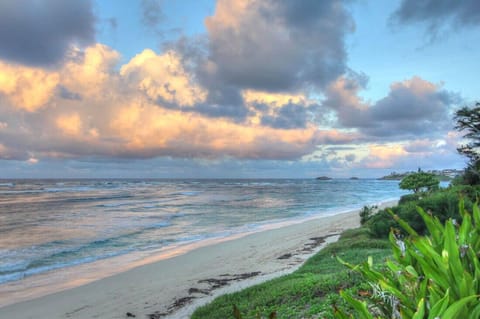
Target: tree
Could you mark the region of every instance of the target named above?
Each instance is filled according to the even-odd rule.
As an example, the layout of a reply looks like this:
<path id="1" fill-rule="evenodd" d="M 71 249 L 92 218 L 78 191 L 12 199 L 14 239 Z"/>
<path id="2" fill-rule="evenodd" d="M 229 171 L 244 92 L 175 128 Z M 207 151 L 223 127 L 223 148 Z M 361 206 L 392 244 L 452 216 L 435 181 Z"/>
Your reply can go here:
<path id="1" fill-rule="evenodd" d="M 464 137 L 470 141 L 468 144 L 463 145 L 456 150 L 470 159 L 464 175 L 464 180 L 469 184 L 480 184 L 480 108 L 480 104 L 478 101 L 473 108 L 465 107 L 455 112 L 456 128 L 459 131 L 466 131 Z"/>
<path id="2" fill-rule="evenodd" d="M 401 180 L 400 185 L 399 185 L 401 189 L 411 190 L 415 193 L 422 191 L 430 191 L 438 188 L 440 182 L 439 181 L 434 174 L 418 171 L 420 172 L 410 174 L 405 177 Z"/>

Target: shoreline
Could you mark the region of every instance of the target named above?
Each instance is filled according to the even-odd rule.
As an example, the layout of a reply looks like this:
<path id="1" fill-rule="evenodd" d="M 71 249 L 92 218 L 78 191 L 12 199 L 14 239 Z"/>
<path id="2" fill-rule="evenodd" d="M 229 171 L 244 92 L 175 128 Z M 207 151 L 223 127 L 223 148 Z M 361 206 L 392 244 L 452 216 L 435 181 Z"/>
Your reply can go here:
<path id="1" fill-rule="evenodd" d="M 293 271 L 302 265 L 305 260 L 322 248 L 326 243 L 334 241 L 343 230 L 359 226 L 358 209 L 333 215 L 311 218 L 299 223 L 290 224 L 272 229 L 261 229 L 257 232 L 235 236 L 213 244 L 206 245 L 172 257 L 151 262 L 123 272 L 73 288 L 30 300 L 19 302 L 0 308 L 0 318 L 93 318 L 125 318 L 128 313 L 140 318 L 188 318 L 195 308 L 212 300 L 218 295 L 239 290 Z M 382 208 L 395 204 L 396 200 L 381 203 Z"/>

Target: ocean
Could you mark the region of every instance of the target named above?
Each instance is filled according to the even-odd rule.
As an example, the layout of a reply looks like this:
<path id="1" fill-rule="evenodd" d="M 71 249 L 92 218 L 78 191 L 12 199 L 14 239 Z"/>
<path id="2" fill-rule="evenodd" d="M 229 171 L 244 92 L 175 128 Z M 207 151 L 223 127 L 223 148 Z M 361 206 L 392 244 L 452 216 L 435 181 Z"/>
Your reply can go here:
<path id="1" fill-rule="evenodd" d="M 398 198 L 406 192 L 398 188 L 398 181 L 386 181 L 370 179 L 349 180 L 337 179 L 325 181 L 311 179 L 233 180 L 170 180 L 162 179 L 140 180 L 131 179 L 105 180 L 0 180 L 0 298 L 8 298 L 9 294 L 20 293 L 44 285 L 47 291 L 49 283 L 56 282 L 62 287 L 69 287 L 93 280 L 92 269 L 95 277 L 107 276 L 156 257 L 160 259 L 182 253 L 202 245 L 249 233 L 318 217 L 331 215 Z"/>

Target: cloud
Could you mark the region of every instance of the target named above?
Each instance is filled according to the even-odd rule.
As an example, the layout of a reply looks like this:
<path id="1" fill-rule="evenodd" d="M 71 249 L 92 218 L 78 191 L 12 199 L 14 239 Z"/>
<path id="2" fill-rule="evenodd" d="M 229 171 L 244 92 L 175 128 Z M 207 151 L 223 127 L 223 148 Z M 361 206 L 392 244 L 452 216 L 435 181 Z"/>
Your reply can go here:
<path id="1" fill-rule="evenodd" d="M 57 91 L 58 96 L 59 96 L 64 99 L 75 100 L 80 100 L 82 99 L 81 95 L 75 92 L 73 92 L 61 85 L 60 85 L 56 87 Z"/>
<path id="2" fill-rule="evenodd" d="M 53 66 L 62 62 L 72 46 L 84 46 L 93 43 L 95 38 L 95 19 L 92 1 L 88 0 L 74 0 L 70 1 L 54 0 L 37 1 L 33 0 L 2 0 L 0 4 L 0 57 L 8 61 L 34 66 Z"/>
<path id="3" fill-rule="evenodd" d="M 162 9 L 163 0 L 140 0 L 140 6 L 142 14 L 142 23 L 149 28 L 157 32 L 158 26 L 165 20 L 165 16 Z"/>
<path id="4" fill-rule="evenodd" d="M 366 144 L 368 152 L 363 156 L 354 164 L 357 168 L 368 169 L 387 169 L 408 170 L 414 170 L 420 167 L 424 169 L 442 169 L 447 167 L 460 168 L 462 164 L 461 157 L 456 151 L 456 145 L 458 141 L 458 132 L 450 131 L 437 138 L 426 138 L 412 139 L 399 142 L 390 142 L 382 144 Z"/>
<path id="5" fill-rule="evenodd" d="M 143 108 L 136 104 L 123 107 L 112 121 L 110 126 L 124 142 L 123 152 L 142 157 L 165 156 L 207 158 L 230 157 L 248 159 L 297 159 L 313 151 L 319 143 L 338 143 L 353 139 L 353 136 L 335 131 L 319 131 L 312 127 L 304 129 L 290 130 L 275 129 L 257 125 L 240 125 L 224 119 L 214 119 L 198 116 L 187 115 L 179 111 L 167 110 L 152 106 L 143 105 Z"/>
<path id="6" fill-rule="evenodd" d="M 78 113 L 74 113 L 72 114 L 66 115 L 62 115 L 58 117 L 57 116 L 56 123 L 57 127 L 65 134 L 74 136 L 80 134 L 82 129 L 82 121 Z"/>
<path id="7" fill-rule="evenodd" d="M 55 79 L 54 83 L 40 92 L 49 93 L 36 104 L 35 108 L 19 116 L 25 107 L 16 105 L 17 100 L 13 94 L 23 93 L 32 86 L 29 81 L 16 81 L 14 89 L 2 94 L 7 98 L 0 106 L 1 129 L 0 142 L 4 148 L 2 158 L 30 159 L 103 157 L 108 158 L 148 158 L 161 157 L 217 159 L 226 158 L 288 160 L 299 159 L 315 150 L 319 144 L 346 144 L 359 138 L 357 134 L 331 129 L 319 129 L 305 114 L 311 115 L 317 104 L 309 100 L 302 94 L 293 95 L 252 91 L 245 91 L 240 97 L 247 102 L 248 117 L 242 122 L 226 117 L 213 117 L 197 111 L 200 106 L 206 104 L 206 93 L 202 87 L 198 86 L 193 75 L 182 65 L 180 56 L 174 51 L 157 54 L 149 50 L 143 51 L 123 65 L 118 66 L 119 53 L 106 46 L 97 44 L 75 53 L 75 58 L 67 61 L 58 69 L 31 81 L 46 84 L 44 77 L 48 75 Z M 12 76 L 32 72 L 30 68 L 5 64 Z M 268 114 L 278 122 L 268 124 L 262 123 Z M 254 109 L 254 103 L 267 105 L 265 110 Z M 298 114 L 296 108 L 305 109 Z M 2 86 L 4 90 L 10 86 Z"/>
<path id="8" fill-rule="evenodd" d="M 392 83 L 388 95 L 372 104 L 362 100 L 358 95 L 363 85 L 354 77 L 342 77 L 327 88 L 324 105 L 335 111 L 340 124 L 348 128 L 356 128 L 368 137 L 387 140 L 398 140 L 421 136 L 437 136 L 450 130 L 452 125 L 452 106 L 459 102 L 459 98 L 457 94 L 444 90 L 440 84 L 435 84 L 415 76 L 408 80 Z"/>
<path id="9" fill-rule="evenodd" d="M 173 105 L 177 107 L 187 106 L 191 106 L 205 101 L 207 95 L 206 91 L 194 83 L 192 76 L 183 67 L 179 55 L 174 51 L 168 51 L 161 55 L 157 55 L 151 50 L 147 49 L 142 52 L 130 60 L 128 64 L 122 66 L 119 74 L 123 77 L 128 78 L 127 81 L 146 94 L 151 100 L 156 102 L 161 105 Z"/>
<path id="10" fill-rule="evenodd" d="M 436 35 L 443 27 L 447 28 L 451 26 L 455 28 L 466 28 L 480 25 L 480 3 L 476 0 L 466 0 L 462 1 L 450 0 L 445 1 L 427 0 L 417 1 L 419 0 L 402 0 L 399 8 L 392 14 L 391 19 L 394 23 L 402 24 L 423 23 L 427 25 L 428 31 Z"/>
<path id="11" fill-rule="evenodd" d="M 44 70 L 39 68 L 19 66 L 8 64 L 0 60 L 0 95 L 4 95 L 11 103 L 14 107 L 28 111 L 33 112 L 44 106 L 52 97 L 59 82 L 59 75 L 54 72 Z"/>
<path id="12" fill-rule="evenodd" d="M 301 91 L 322 89 L 346 70 L 346 53 L 344 41 L 345 36 L 353 30 L 353 20 L 341 1 L 336 0 L 324 1 L 277 1 L 241 0 L 229 1 L 221 0 L 216 3 L 214 14 L 205 20 L 207 32 L 204 36 L 184 37 L 173 43 L 169 43 L 166 47 L 179 53 L 185 68 L 193 73 L 199 85 L 207 91 L 205 103 L 199 103 L 195 108 L 199 113 L 212 117 L 228 117 L 237 122 L 242 122 L 251 117 L 251 109 L 243 98 L 243 92 L 247 90 L 275 93 L 293 93 Z M 265 116 L 264 123 L 276 127 L 299 127 L 303 125 L 304 119 L 285 124 L 285 117 L 295 107 L 292 105 L 285 108 L 281 114 Z M 299 108 L 300 113 L 305 109 Z"/>
<path id="13" fill-rule="evenodd" d="M 288 129 L 301 128 L 305 128 L 313 123 L 316 123 L 322 120 L 322 115 L 320 114 L 321 106 L 314 100 L 307 99 L 304 94 L 273 93 L 250 90 L 244 90 L 242 95 L 249 110 L 249 117 L 247 121 L 257 123 L 274 128 Z"/>
<path id="14" fill-rule="evenodd" d="M 118 85 L 115 81 L 118 81 L 118 73 L 116 67 L 120 57 L 119 53 L 105 45 L 98 43 L 88 47 L 84 50 L 77 50 L 72 53 L 73 58 L 67 61 L 57 72 L 60 76 L 60 80 L 62 87 L 70 92 L 80 92 L 81 96 L 102 97 L 112 93 Z"/>
<path id="15" fill-rule="evenodd" d="M 209 40 L 208 47 L 209 51 L 208 70 L 221 82 L 225 82 L 240 88 L 277 91 L 307 86 L 322 87 L 344 72 L 346 55 L 343 39 L 345 35 L 353 29 L 353 23 L 351 17 L 344 7 L 341 1 L 250 1 L 246 0 L 228 1 L 218 1 L 214 15 L 206 19 Z"/>
<path id="16" fill-rule="evenodd" d="M 39 161 L 38 159 L 34 158 L 29 158 L 27 161 L 28 164 L 33 165 L 37 164 Z"/>
<path id="17" fill-rule="evenodd" d="M 373 145 L 369 146 L 369 156 L 363 160 L 363 165 L 367 168 L 389 168 L 394 167 L 396 163 L 406 157 L 408 154 L 401 145 L 389 144 L 391 145 Z"/>
<path id="18" fill-rule="evenodd" d="M 428 135 L 433 136 L 438 132 L 444 132 L 450 129 L 452 125 L 452 117 L 451 113 L 452 107 L 458 99 L 456 94 L 443 90 L 440 85 L 436 85 L 418 77 L 414 77 L 409 80 L 392 84 L 388 96 L 380 100 L 370 108 L 370 115 L 375 124 L 372 128 L 365 128 L 365 131 L 376 136 L 415 136 Z"/>

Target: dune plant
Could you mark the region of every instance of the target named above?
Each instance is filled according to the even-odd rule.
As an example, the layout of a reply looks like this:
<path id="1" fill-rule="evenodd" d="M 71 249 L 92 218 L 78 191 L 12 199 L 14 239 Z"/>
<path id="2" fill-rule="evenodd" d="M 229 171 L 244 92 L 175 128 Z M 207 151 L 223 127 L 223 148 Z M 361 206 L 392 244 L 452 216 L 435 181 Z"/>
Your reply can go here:
<path id="1" fill-rule="evenodd" d="M 378 206 L 374 205 L 371 206 L 365 205 L 360 211 L 359 213 L 361 225 L 363 225 L 375 214 L 378 209 Z"/>
<path id="2" fill-rule="evenodd" d="M 461 200 L 458 208 L 463 221 L 459 223 L 452 219 L 447 220 L 444 224 L 437 218 L 418 207 L 418 212 L 421 216 L 429 232 L 429 236 L 421 236 L 406 222 L 392 212 L 389 212 L 408 235 L 404 237 L 393 229 L 389 236 L 394 256 L 379 267 L 374 266 L 371 258 L 359 265 L 353 265 L 340 260 L 346 266 L 361 273 L 369 282 L 372 288 L 368 296 L 360 300 L 345 291 L 340 292 L 342 296 L 353 309 L 355 314 L 346 314 L 344 310 L 335 309 L 335 317 L 341 319 L 354 318 L 371 319 L 378 318 L 413 319 L 480 318 L 480 304 L 478 299 L 480 292 L 480 211 L 476 203 L 470 215 L 465 209 Z"/>

